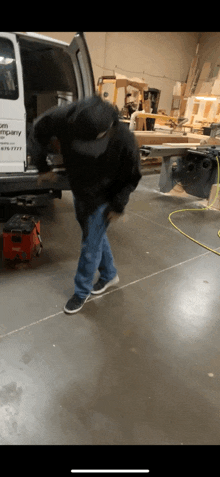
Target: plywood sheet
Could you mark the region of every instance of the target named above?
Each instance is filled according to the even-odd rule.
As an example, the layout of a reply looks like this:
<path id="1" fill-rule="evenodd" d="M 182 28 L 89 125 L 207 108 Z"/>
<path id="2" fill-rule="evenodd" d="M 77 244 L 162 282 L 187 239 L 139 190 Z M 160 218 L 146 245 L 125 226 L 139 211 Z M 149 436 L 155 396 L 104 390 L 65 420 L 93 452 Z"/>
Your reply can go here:
<path id="1" fill-rule="evenodd" d="M 204 82 L 200 83 L 200 87 L 197 93 L 195 91 L 195 96 L 198 95 L 210 95 L 212 90 L 213 85 L 213 81 L 202 81 Z"/>
<path id="2" fill-rule="evenodd" d="M 202 85 L 203 82 L 207 82 L 207 80 L 208 80 L 211 68 L 211 63 L 209 62 L 205 62 L 203 65 L 198 81 L 194 94 L 196 95 L 200 93 L 200 89 Z"/>
<path id="3" fill-rule="evenodd" d="M 220 79 L 216 79 L 212 88 L 211 93 L 211 94 L 215 95 L 220 96 Z"/>

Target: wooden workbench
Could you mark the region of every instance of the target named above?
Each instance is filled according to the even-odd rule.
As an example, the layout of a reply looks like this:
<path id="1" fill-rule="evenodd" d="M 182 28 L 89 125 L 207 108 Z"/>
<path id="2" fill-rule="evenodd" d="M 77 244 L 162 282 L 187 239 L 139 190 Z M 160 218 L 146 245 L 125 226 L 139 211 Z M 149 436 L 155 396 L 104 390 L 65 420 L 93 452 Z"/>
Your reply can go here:
<path id="1" fill-rule="evenodd" d="M 170 134 L 151 131 L 134 131 L 134 134 L 137 140 L 139 147 L 143 145 L 161 145 L 165 143 L 179 143 L 183 144 L 192 143 L 200 143 L 200 140 L 204 139 L 209 138 L 209 136 L 193 134 L 188 134 L 184 136 L 185 135 L 174 133 Z"/>

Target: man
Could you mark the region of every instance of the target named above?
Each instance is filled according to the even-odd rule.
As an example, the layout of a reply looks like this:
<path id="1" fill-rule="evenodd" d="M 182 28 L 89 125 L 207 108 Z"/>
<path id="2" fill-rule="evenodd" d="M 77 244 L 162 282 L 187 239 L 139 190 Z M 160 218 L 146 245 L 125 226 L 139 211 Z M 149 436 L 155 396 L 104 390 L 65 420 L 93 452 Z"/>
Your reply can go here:
<path id="1" fill-rule="evenodd" d="M 135 190 L 141 178 L 139 150 L 134 137 L 125 124 L 119 122 L 118 114 L 112 105 L 95 94 L 93 97 L 76 102 L 64 107 L 59 107 L 49 110 L 37 119 L 29 139 L 29 151 L 42 179 L 52 178 L 50 168 L 47 164 L 46 160 L 48 144 L 51 137 L 55 136 L 59 139 L 64 163 L 74 198 L 76 217 L 82 229 L 82 239 L 81 252 L 75 279 L 75 287 L 74 294 L 68 301 L 64 309 L 65 313 L 73 314 L 80 310 L 91 294 L 103 293 L 109 287 L 118 283 L 119 279 L 106 233 L 107 227 L 111 221 L 121 216 L 128 201 L 130 193 Z M 97 268 L 101 274 L 97 283 L 92 288 L 92 282 Z"/>

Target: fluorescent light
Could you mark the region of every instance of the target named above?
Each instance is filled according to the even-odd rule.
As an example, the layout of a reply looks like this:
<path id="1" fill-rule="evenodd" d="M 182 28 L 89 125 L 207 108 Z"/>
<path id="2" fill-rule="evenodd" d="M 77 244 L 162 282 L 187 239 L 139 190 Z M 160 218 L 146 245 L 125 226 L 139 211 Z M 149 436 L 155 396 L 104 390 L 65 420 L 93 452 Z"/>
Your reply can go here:
<path id="1" fill-rule="evenodd" d="M 215 97 L 210 97 L 198 96 L 194 98 L 196 98 L 196 99 L 201 100 L 214 101 L 218 99 Z"/>
<path id="2" fill-rule="evenodd" d="M 79 469 L 81 470 L 71 470 L 71 473 L 148 473 L 150 472 L 148 469 L 144 470 L 109 470 L 88 470 L 90 469 L 83 470 Z"/>

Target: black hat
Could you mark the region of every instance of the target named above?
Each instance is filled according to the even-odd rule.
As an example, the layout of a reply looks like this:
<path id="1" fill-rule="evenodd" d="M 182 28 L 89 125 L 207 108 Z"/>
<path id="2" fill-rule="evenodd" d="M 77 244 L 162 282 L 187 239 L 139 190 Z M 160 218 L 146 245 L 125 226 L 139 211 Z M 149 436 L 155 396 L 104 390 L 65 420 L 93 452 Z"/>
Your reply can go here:
<path id="1" fill-rule="evenodd" d="M 83 154 L 96 157 L 104 153 L 108 145 L 111 133 L 111 129 L 115 121 L 118 121 L 118 114 L 112 105 L 108 102 L 102 100 L 100 96 L 96 95 L 92 97 L 85 99 L 79 102 L 76 109 L 76 112 L 70 121 L 71 125 L 71 132 L 73 136 L 73 140 L 71 145 L 74 151 Z"/>

